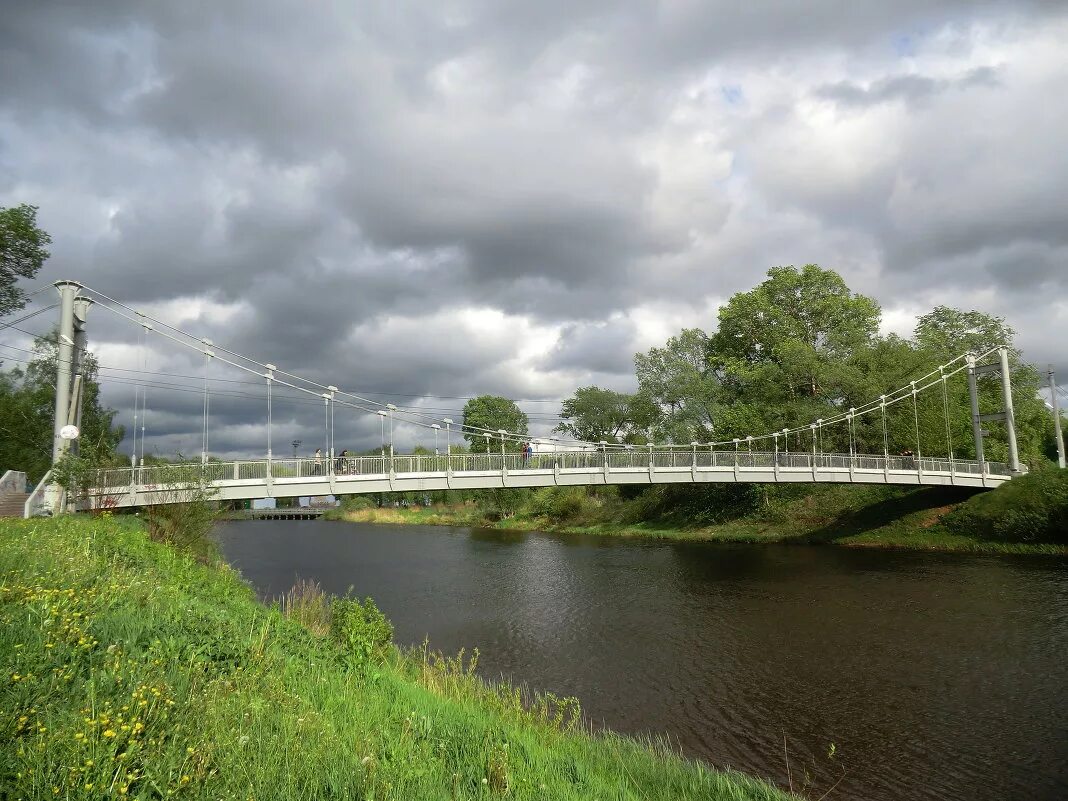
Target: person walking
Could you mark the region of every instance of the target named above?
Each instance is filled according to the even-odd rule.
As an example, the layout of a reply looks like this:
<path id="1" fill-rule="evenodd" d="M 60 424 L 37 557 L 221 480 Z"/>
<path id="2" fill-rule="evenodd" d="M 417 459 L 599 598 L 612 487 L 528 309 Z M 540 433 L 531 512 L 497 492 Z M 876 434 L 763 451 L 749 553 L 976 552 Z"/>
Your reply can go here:
<path id="1" fill-rule="evenodd" d="M 316 448 L 314 455 L 314 460 L 313 475 L 322 475 L 322 452 L 320 448 Z"/>

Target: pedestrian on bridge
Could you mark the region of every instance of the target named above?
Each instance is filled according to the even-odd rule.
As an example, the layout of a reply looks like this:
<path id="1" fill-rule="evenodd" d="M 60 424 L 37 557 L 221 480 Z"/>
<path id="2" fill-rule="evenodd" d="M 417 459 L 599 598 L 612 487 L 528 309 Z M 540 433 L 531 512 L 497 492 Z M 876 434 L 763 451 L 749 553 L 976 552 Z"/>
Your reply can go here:
<path id="1" fill-rule="evenodd" d="M 314 455 L 314 462 L 313 475 L 322 475 L 322 452 L 320 448 L 316 448 Z"/>

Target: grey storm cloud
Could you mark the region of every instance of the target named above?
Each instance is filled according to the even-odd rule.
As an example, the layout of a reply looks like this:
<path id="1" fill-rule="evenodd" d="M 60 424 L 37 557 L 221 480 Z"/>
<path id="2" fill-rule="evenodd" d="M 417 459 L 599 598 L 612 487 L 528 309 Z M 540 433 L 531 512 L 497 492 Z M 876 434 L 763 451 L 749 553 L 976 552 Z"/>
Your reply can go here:
<path id="1" fill-rule="evenodd" d="M 1010 316 L 1032 358 L 1068 365 L 1059 349 L 1068 316 L 1068 267 L 1065 66 L 1060 44 L 1068 33 L 1065 3 L 997 0 L 699 3 L 448 0 L 442 3 L 376 2 L 330 5 L 263 0 L 213 4 L 11 0 L 0 17 L 0 205 L 34 202 L 54 239 L 53 256 L 38 282 L 71 276 L 132 305 L 164 308 L 192 332 L 315 379 L 455 417 L 464 398 L 487 391 L 552 402 L 591 382 L 627 388 L 635 349 L 648 347 L 650 314 L 672 315 L 656 331 L 714 325 L 713 302 L 755 285 L 774 264 L 817 262 L 840 270 L 855 289 L 876 296 L 884 307 L 920 311 L 946 301 Z M 261 449 L 260 388 L 216 381 L 213 414 L 219 451 L 238 453 Z M 149 426 L 163 452 L 198 447 L 200 395 L 151 388 Z M 117 367 L 132 367 L 134 332 L 101 309 L 92 314 L 91 338 Z M 313 397 L 281 413 L 278 436 L 316 442 L 322 429 Z M 201 361 L 156 341 L 150 353 L 154 372 L 199 375 Z M 105 372 L 107 399 L 132 423 L 131 373 Z M 377 442 L 378 420 L 353 413 L 341 424 L 349 448 Z M 543 402 L 528 407 L 546 429 L 558 407 Z"/>

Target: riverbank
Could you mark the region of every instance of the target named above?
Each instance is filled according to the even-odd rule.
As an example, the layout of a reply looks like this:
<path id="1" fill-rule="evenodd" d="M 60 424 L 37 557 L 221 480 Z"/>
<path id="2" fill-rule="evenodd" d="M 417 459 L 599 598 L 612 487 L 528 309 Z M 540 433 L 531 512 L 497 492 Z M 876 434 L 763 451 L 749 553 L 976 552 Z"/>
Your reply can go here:
<path id="1" fill-rule="evenodd" d="M 725 513 L 721 521 L 697 524 L 685 509 L 675 513 L 659 510 L 639 520 L 627 504 L 609 496 L 565 495 L 570 502 L 557 504 L 522 503 L 508 516 L 475 502 L 401 507 L 374 507 L 364 501 L 327 512 L 326 519 L 365 523 L 456 526 L 643 538 L 736 543 L 828 544 L 846 547 L 872 547 L 953 552 L 1061 555 L 1068 554 L 1068 545 L 1045 542 L 1022 542 L 960 533 L 949 528 L 943 520 L 970 497 L 950 488 L 898 489 L 879 487 L 829 485 L 793 498 L 780 499 L 748 514 L 732 515 Z"/>
<path id="2" fill-rule="evenodd" d="M 361 647 L 346 651 L 334 640 L 256 602 L 251 590 L 225 565 L 205 565 L 149 539 L 132 519 L 67 517 L 50 520 L 0 522 L 0 798 L 98 797 L 309 799 L 329 798 L 426 799 L 520 798 L 785 799 L 785 794 L 757 780 L 681 759 L 665 749 L 609 734 L 590 735 L 575 721 L 573 704 L 548 696 L 523 704 L 511 688 L 485 685 L 459 660 L 441 660 L 420 652 L 403 654 L 390 647 L 377 658 Z"/>

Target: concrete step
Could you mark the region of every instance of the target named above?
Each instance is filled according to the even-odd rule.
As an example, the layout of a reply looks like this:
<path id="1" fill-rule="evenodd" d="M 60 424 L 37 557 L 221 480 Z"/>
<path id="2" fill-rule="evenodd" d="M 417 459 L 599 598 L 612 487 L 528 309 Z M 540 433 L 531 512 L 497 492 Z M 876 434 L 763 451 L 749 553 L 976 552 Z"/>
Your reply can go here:
<path id="1" fill-rule="evenodd" d="M 28 493 L 6 493 L 0 496 L 0 517 L 22 517 L 25 503 L 29 496 Z"/>

